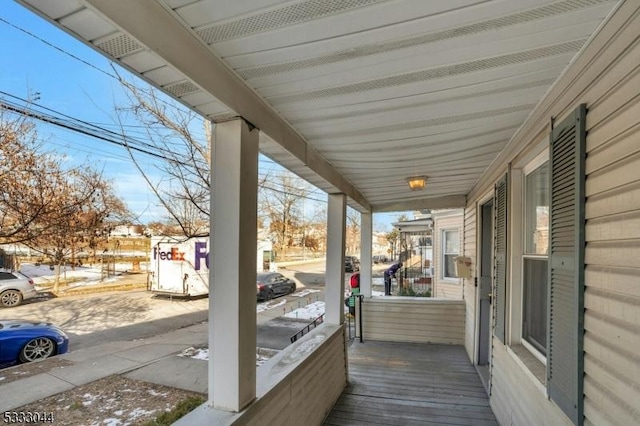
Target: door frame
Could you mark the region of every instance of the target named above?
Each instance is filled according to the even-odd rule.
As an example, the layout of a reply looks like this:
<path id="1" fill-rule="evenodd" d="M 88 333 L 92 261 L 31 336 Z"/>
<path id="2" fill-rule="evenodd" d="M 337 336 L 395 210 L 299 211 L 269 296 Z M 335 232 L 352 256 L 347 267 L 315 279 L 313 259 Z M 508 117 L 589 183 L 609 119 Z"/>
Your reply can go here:
<path id="1" fill-rule="evenodd" d="M 481 285 L 480 281 L 481 277 L 481 269 L 483 249 L 482 232 L 482 227 L 483 223 L 482 216 L 483 207 L 489 202 L 493 203 L 494 191 L 490 190 L 476 203 L 476 266 L 477 264 L 474 304 L 474 312 L 475 323 L 474 332 L 473 365 L 479 365 L 480 337 L 481 324 L 480 311 Z M 492 349 L 491 341 L 492 337 L 493 309 L 489 309 L 489 343 L 488 364 L 491 369 Z M 494 256 L 493 250 L 494 248 L 494 232 L 492 227 L 492 236 L 490 239 L 491 246 L 490 251 L 492 261 Z M 493 290 L 493 271 L 491 274 L 492 280 L 491 287 Z"/>

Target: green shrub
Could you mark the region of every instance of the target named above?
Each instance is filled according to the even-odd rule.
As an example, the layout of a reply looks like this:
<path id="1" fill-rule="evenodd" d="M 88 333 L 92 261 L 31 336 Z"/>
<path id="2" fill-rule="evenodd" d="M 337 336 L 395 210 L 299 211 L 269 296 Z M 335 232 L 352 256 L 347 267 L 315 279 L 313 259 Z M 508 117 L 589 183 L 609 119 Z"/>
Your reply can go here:
<path id="1" fill-rule="evenodd" d="M 145 426 L 169 426 L 206 401 L 202 396 L 189 396 L 177 404 L 171 411 L 165 412 L 157 416 L 155 420 L 149 421 Z"/>

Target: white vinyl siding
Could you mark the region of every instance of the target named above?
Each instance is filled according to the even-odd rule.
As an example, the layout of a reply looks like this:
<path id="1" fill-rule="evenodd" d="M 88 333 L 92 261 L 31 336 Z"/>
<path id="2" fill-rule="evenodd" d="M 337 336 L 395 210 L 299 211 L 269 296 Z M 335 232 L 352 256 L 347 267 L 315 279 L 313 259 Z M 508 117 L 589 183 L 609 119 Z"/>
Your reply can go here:
<path id="1" fill-rule="evenodd" d="M 429 298 L 394 297 L 394 298 L 380 298 L 364 299 L 362 307 L 363 311 L 362 316 L 365 320 L 363 324 L 363 335 L 365 340 L 398 341 L 403 342 L 426 343 L 455 344 L 462 345 L 464 341 L 464 302 L 460 300 L 436 300 Z"/>
<path id="2" fill-rule="evenodd" d="M 481 183 L 468 195 L 468 211 L 474 207 L 481 195 L 486 193 L 506 170 L 508 164 L 532 154 L 530 148 L 549 137 L 549 119 L 564 120 L 581 102 L 587 105 L 586 126 L 587 130 L 586 189 L 586 216 L 584 352 L 584 424 L 640 424 L 640 415 L 637 411 L 637 403 L 640 399 L 640 368 L 636 349 L 640 347 L 640 172 L 640 95 L 640 41 L 637 30 L 640 26 L 640 3 L 626 0 L 600 30 L 555 84 L 511 141 Z M 500 424 L 570 424 L 569 420 L 547 396 L 544 386 L 509 348 L 494 344 L 493 352 L 491 405 Z M 473 312 L 474 299 L 467 299 L 468 312 Z"/>
<path id="3" fill-rule="evenodd" d="M 434 250 L 433 258 L 435 259 L 434 264 L 433 288 L 432 293 L 433 297 L 441 298 L 462 299 L 463 295 L 463 279 L 455 278 L 445 278 L 443 261 L 445 257 L 444 248 L 444 231 L 458 231 L 457 251 L 459 255 L 463 245 L 463 232 L 464 216 L 462 210 L 437 213 L 434 213 L 434 240 L 433 244 Z"/>

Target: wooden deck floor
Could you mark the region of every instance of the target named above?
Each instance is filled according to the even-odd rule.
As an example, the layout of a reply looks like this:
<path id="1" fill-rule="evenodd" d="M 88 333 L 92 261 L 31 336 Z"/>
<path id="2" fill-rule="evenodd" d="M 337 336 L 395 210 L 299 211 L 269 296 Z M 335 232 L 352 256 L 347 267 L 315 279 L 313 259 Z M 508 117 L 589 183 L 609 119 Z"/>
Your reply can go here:
<path id="1" fill-rule="evenodd" d="M 476 370 L 469 362 L 463 347 L 459 346 L 373 342 L 354 342 L 349 350 L 349 384 L 325 421 L 324 425 L 406 425 L 411 426 L 438 425 L 497 425 L 487 395 Z"/>

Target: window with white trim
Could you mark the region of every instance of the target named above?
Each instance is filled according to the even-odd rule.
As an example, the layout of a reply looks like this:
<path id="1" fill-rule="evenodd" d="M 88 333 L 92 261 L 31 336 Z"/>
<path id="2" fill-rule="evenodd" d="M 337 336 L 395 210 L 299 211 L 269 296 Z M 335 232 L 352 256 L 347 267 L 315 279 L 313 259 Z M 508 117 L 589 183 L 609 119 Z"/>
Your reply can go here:
<path id="1" fill-rule="evenodd" d="M 455 279 L 457 278 L 455 270 L 455 258 L 460 254 L 460 241 L 459 230 L 455 229 L 456 230 L 442 230 L 442 279 Z"/>
<path id="2" fill-rule="evenodd" d="M 524 184 L 523 250 L 522 269 L 523 274 L 522 337 L 523 341 L 544 357 L 546 353 L 547 337 L 547 307 L 548 273 L 549 221 L 549 177 L 548 162 L 545 157 L 543 163 L 539 161 L 525 169 Z"/>

